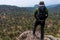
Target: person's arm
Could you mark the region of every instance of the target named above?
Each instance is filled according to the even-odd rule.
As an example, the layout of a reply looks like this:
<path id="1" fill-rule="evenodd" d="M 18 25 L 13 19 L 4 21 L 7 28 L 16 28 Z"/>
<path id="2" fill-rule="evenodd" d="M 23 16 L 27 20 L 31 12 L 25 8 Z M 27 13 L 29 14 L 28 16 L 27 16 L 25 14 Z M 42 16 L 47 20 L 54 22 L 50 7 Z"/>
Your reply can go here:
<path id="1" fill-rule="evenodd" d="M 37 18 L 38 9 L 35 9 L 34 12 L 34 17 Z"/>
<path id="2" fill-rule="evenodd" d="M 46 19 L 48 16 L 48 11 L 47 7 L 45 11 L 46 13 Z"/>

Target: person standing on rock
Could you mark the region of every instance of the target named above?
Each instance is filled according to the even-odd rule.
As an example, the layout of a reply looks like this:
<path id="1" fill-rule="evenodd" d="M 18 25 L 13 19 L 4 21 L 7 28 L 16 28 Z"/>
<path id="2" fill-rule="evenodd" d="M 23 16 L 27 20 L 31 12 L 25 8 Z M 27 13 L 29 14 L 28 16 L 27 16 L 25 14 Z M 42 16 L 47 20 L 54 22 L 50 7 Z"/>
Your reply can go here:
<path id="1" fill-rule="evenodd" d="M 35 19 L 36 19 L 33 30 L 33 34 L 35 37 L 35 32 L 38 25 L 40 24 L 41 26 L 41 40 L 44 40 L 44 33 L 45 21 L 48 16 L 48 10 L 45 5 L 44 2 L 45 1 L 41 1 L 39 4 L 38 9 L 35 9 L 34 14 Z"/>

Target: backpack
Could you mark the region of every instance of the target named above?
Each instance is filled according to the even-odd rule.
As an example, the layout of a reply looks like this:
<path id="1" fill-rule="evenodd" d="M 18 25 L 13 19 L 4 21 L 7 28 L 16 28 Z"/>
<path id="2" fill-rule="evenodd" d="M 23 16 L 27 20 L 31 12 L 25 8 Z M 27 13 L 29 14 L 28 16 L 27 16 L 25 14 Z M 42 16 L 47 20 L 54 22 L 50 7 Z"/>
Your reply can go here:
<path id="1" fill-rule="evenodd" d="M 45 11 L 46 7 L 44 6 L 39 6 L 38 8 L 38 12 L 37 16 L 38 20 L 45 20 L 45 14 L 46 16 Z"/>

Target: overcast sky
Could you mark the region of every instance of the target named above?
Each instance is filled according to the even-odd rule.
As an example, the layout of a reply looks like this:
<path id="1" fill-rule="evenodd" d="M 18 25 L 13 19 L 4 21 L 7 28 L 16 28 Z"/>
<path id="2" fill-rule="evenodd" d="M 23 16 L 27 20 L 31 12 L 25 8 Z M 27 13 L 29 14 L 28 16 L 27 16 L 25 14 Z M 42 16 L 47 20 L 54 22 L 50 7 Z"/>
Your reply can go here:
<path id="1" fill-rule="evenodd" d="M 39 3 L 41 0 L 0 0 L 0 5 L 12 5 L 22 7 L 27 7 L 34 6 L 34 5 Z M 59 4 L 60 4 L 60 0 L 43 0 L 47 6 L 48 5 Z"/>

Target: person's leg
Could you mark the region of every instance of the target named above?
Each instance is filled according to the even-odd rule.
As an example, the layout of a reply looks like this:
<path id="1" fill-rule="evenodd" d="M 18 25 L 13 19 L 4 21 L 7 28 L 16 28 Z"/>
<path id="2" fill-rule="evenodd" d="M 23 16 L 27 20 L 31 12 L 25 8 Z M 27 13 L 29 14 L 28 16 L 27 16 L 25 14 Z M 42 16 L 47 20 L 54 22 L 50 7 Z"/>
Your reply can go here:
<path id="1" fill-rule="evenodd" d="M 42 21 L 41 24 L 41 40 L 44 40 L 44 31 L 45 21 Z"/>
<path id="2" fill-rule="evenodd" d="M 33 35 L 35 35 L 36 28 L 39 24 L 39 23 L 36 19 L 33 30 Z"/>

